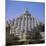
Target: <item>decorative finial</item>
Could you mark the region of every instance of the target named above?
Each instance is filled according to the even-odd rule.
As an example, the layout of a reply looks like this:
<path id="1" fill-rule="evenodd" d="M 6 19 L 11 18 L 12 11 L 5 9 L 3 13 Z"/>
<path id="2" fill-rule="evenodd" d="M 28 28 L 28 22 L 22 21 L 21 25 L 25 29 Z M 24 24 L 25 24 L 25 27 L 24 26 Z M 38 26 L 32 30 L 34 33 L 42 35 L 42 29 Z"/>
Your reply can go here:
<path id="1" fill-rule="evenodd" d="M 26 14 L 27 13 L 29 12 L 27 7 L 25 10 Z"/>
<path id="2" fill-rule="evenodd" d="M 28 10 L 28 8 L 25 9 Z"/>

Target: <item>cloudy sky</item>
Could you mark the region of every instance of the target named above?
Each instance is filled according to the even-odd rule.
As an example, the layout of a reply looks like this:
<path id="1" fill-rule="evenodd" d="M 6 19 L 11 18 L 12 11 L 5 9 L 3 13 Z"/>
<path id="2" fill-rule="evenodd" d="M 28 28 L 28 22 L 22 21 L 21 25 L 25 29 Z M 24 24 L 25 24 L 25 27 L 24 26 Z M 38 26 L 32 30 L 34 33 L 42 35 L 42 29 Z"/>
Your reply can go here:
<path id="1" fill-rule="evenodd" d="M 24 13 L 25 9 L 28 8 L 28 10 L 32 16 L 36 17 L 36 19 L 43 23 L 44 23 L 45 15 L 45 9 L 44 11 L 45 8 L 44 3 L 31 2 L 26 2 L 22 1 L 24 2 L 20 1 L 8 0 L 6 0 L 6 20 L 12 19 L 17 17 L 18 16 L 19 16 Z"/>

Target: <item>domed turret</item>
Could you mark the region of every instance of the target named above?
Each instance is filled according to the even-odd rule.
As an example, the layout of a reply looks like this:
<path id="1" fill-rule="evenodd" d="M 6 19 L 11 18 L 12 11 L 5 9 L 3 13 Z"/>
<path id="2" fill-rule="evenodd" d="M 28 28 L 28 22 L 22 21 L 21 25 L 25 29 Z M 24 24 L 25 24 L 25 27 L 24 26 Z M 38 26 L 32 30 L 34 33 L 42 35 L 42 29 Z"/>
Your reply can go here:
<path id="1" fill-rule="evenodd" d="M 24 14 L 25 15 L 29 15 L 27 16 L 31 15 L 26 7 Z"/>

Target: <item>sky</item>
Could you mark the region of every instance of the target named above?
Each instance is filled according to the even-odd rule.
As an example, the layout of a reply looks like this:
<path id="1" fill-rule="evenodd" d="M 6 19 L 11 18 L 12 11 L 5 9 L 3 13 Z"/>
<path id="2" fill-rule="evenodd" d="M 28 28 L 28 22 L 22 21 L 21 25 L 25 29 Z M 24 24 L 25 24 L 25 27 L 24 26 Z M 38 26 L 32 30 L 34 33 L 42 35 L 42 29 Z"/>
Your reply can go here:
<path id="1" fill-rule="evenodd" d="M 36 2 L 30 2 L 18 1 L 6 0 L 6 20 L 12 19 L 15 18 L 15 20 L 17 16 L 19 16 L 24 13 L 25 9 L 27 8 L 30 14 L 36 18 L 38 20 L 43 23 L 45 23 L 45 4 L 44 3 Z"/>

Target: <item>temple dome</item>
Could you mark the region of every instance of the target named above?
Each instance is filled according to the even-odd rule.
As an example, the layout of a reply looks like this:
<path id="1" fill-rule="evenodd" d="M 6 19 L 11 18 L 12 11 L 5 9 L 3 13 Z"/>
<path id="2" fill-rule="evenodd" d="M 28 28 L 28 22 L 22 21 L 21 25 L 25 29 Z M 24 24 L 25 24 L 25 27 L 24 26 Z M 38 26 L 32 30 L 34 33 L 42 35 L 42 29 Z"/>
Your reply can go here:
<path id="1" fill-rule="evenodd" d="M 22 15 L 16 18 L 16 20 L 14 24 L 14 29 L 10 32 L 15 32 L 13 31 L 17 32 L 16 31 L 18 32 L 15 34 L 19 34 L 18 31 L 24 31 L 24 32 L 28 31 L 32 31 L 32 30 L 36 25 L 37 22 L 36 21 L 33 16 L 32 18 L 31 15 L 28 10 L 25 10 L 25 13 Z M 11 25 L 11 27 L 12 27 L 12 26 Z"/>

